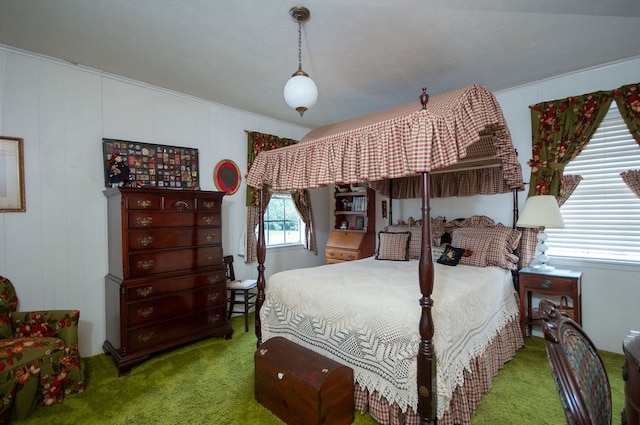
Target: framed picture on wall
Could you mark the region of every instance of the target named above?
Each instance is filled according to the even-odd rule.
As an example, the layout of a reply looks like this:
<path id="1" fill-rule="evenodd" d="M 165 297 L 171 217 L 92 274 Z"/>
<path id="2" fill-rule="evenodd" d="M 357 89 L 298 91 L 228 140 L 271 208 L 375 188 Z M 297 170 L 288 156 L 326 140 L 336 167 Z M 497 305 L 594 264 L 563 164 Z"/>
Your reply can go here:
<path id="1" fill-rule="evenodd" d="M 0 212 L 22 212 L 26 211 L 25 198 L 24 175 L 23 148 L 23 139 L 19 138 L 0 136 Z"/>
<path id="2" fill-rule="evenodd" d="M 177 189 L 199 189 L 199 166 L 198 149 L 194 148 L 155 144 L 104 138 L 103 143 L 103 157 L 105 180 L 105 187 L 112 187 L 125 184 L 136 186 L 146 186 Z M 113 171 L 114 163 L 120 166 L 117 175 Z"/>
<path id="3" fill-rule="evenodd" d="M 362 230 L 364 229 L 364 225 L 365 217 L 363 216 L 356 216 L 355 218 L 355 222 L 354 229 L 357 230 Z"/>
<path id="4" fill-rule="evenodd" d="M 228 195 L 232 195 L 239 189 L 241 180 L 241 174 L 238 165 L 233 161 L 229 159 L 223 159 L 217 163 L 214 169 L 213 178 L 216 188 L 220 191 L 226 192 Z"/>

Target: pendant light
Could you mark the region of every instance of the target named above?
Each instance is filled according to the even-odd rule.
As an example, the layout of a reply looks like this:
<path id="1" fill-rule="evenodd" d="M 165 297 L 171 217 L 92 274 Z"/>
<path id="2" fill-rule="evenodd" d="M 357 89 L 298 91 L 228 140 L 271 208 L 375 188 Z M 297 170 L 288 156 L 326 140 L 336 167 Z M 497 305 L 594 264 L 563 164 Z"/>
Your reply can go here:
<path id="1" fill-rule="evenodd" d="M 317 100 L 318 91 L 315 82 L 302 70 L 301 61 L 302 22 L 309 20 L 310 14 L 308 8 L 297 6 L 290 9 L 289 14 L 298 24 L 298 69 L 287 82 L 284 88 L 284 97 L 287 104 L 292 108 L 299 112 L 301 118 L 306 110 L 314 106 Z"/>

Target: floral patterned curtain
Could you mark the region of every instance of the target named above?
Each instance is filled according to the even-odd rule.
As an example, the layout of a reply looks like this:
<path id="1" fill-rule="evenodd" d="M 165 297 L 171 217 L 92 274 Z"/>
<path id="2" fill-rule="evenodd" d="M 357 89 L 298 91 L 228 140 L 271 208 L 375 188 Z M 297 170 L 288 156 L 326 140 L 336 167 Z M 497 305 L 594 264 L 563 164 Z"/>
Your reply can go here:
<path id="1" fill-rule="evenodd" d="M 246 200 L 247 210 L 246 249 L 245 258 L 245 262 L 251 262 L 256 261 L 256 253 L 257 241 L 255 235 L 255 229 L 263 212 L 259 211 L 259 206 L 258 191 L 252 187 L 247 186 Z M 248 151 L 247 163 L 249 171 L 256 158 L 260 152 L 272 150 L 297 144 L 297 140 L 278 137 L 274 135 L 248 131 Z M 305 248 L 312 251 L 317 255 L 315 228 L 311 206 L 309 192 L 305 189 L 298 191 L 292 192 L 294 201 L 298 210 L 301 215 L 306 227 L 305 242 Z M 271 196 L 271 191 L 265 191 L 264 198 L 264 208 L 266 209 Z M 296 201 L 296 198 L 304 200 L 302 201 Z M 299 202 L 303 206 L 298 206 Z"/>
<path id="2" fill-rule="evenodd" d="M 640 145 L 640 83 L 625 85 L 614 91 L 614 95 L 619 111 L 635 141 Z M 623 180 L 636 196 L 640 197 L 640 170 L 628 170 L 620 174 Z"/>
<path id="3" fill-rule="evenodd" d="M 531 107 L 532 133 L 532 159 L 528 162 L 532 168 L 529 195 L 560 194 L 561 179 L 565 165 L 578 155 L 588 142 L 606 114 L 612 99 L 612 91 L 601 91 L 580 96 L 540 103 Z"/>
<path id="4" fill-rule="evenodd" d="M 625 85 L 613 91 L 618 108 L 625 122 L 636 142 L 640 145 L 640 83 Z"/>

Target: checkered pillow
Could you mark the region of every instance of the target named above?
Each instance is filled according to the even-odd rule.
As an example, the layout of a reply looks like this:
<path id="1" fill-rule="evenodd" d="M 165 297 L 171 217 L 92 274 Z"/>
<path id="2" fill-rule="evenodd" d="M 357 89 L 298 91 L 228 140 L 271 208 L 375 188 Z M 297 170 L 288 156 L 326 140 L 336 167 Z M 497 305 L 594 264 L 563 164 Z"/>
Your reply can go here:
<path id="1" fill-rule="evenodd" d="M 473 251 L 472 257 L 466 257 L 468 262 L 473 263 L 468 265 L 476 265 L 482 263 L 486 264 L 478 266 L 481 267 L 491 265 L 511 270 L 515 270 L 518 258 L 513 252 L 518 246 L 520 240 L 521 234 L 518 230 L 505 227 L 500 224 L 492 227 L 465 227 L 456 229 L 453 234 L 452 245 L 465 248 Z M 476 246 L 474 247 L 461 244 L 460 239 L 465 243 Z M 467 262 L 461 260 L 459 264 L 467 264 Z M 477 252 L 478 248 L 483 252 Z M 480 243 L 481 239 L 485 243 Z M 485 256 L 485 260 L 480 259 Z"/>
<path id="2" fill-rule="evenodd" d="M 378 235 L 379 240 L 378 247 L 378 253 L 375 259 L 382 260 L 407 261 L 409 260 L 409 244 L 412 236 L 411 232 L 406 231 L 404 232 L 389 232 L 381 231 Z"/>
<path id="3" fill-rule="evenodd" d="M 489 264 L 487 259 L 487 255 L 491 248 L 492 243 L 491 239 L 484 237 L 473 232 L 474 228 L 460 228 L 455 231 L 452 237 L 452 245 L 469 251 L 471 255 L 467 256 L 462 256 L 460 259 L 459 264 L 480 267 L 485 267 Z"/>

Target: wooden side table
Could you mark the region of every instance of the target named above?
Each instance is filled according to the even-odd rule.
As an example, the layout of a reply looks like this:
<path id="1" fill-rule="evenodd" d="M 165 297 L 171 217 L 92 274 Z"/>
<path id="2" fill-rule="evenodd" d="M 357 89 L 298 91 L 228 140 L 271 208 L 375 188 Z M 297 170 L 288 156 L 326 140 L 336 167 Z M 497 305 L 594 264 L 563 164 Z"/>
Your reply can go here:
<path id="1" fill-rule="evenodd" d="M 527 331 L 530 336 L 533 319 L 532 313 L 533 309 L 531 305 L 533 293 L 557 297 L 566 296 L 572 300 L 574 315 L 574 320 L 582 326 L 581 298 L 581 278 L 582 272 L 570 270 L 557 269 L 545 270 L 538 268 L 524 268 L 519 271 L 520 324 L 523 338 L 527 336 Z"/>

